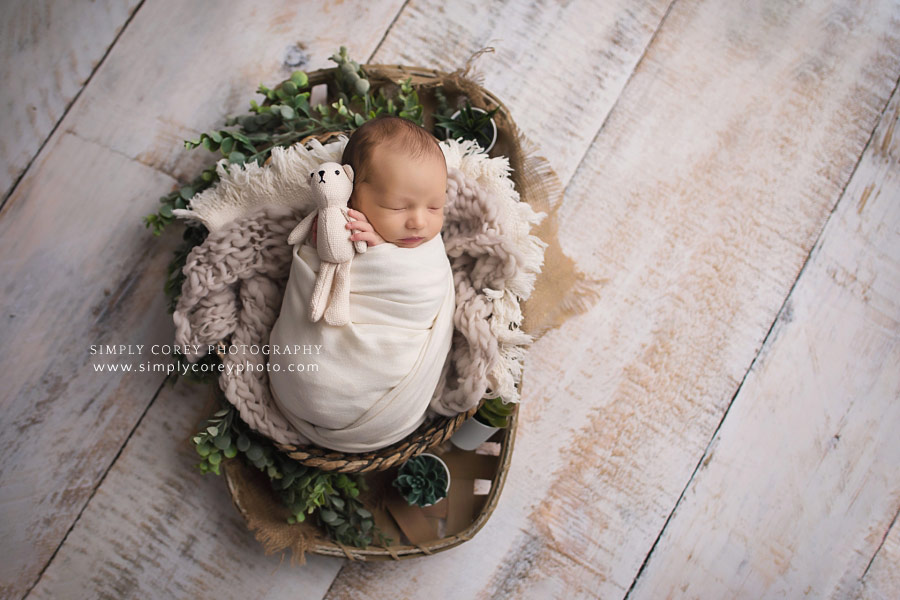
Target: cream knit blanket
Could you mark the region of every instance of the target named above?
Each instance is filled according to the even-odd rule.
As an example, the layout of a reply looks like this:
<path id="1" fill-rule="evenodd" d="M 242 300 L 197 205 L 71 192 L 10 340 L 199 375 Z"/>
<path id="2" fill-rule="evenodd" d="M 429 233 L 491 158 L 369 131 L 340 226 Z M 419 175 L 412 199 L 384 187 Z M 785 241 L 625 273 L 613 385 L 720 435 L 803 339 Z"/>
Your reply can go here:
<path id="1" fill-rule="evenodd" d="M 291 248 L 285 241 L 290 230 L 314 207 L 306 179 L 309 169 L 324 161 L 339 161 L 348 138 L 342 136 L 325 146 L 313 139 L 308 145 L 273 149 L 271 165 L 228 165 L 224 159 L 216 166 L 220 182 L 192 199 L 190 210 L 175 210 L 176 216 L 204 224 L 210 232 L 204 243 L 191 250 L 184 268 L 186 278 L 174 315 L 176 344 L 197 347 L 186 355 L 191 362 L 207 353 L 209 345 L 227 339 L 236 347 L 250 347 L 251 352 L 224 354 L 219 383 L 229 401 L 237 407 L 244 422 L 280 444 L 307 443 L 272 400 L 265 367 L 268 357 L 251 351 L 254 345 L 263 346 L 279 313 L 291 261 Z M 545 243 L 530 232 L 545 216 L 518 199 L 506 157 L 488 158 L 472 141 L 441 141 L 448 168 L 448 191 L 442 239 L 453 271 L 456 300 L 452 348 L 426 418 L 435 415 L 453 416 L 474 407 L 484 397 L 500 396 L 515 403 L 526 349 L 533 339 L 519 328 L 522 318 L 520 303 L 530 296 L 542 263 Z"/>
<path id="2" fill-rule="evenodd" d="M 377 244 L 355 258 L 351 264 L 350 291 L 350 323 L 335 327 L 323 321 L 310 322 L 307 308 L 320 263 L 316 250 L 308 244 L 294 246 L 291 271 L 280 314 L 272 329 L 269 345 L 290 352 L 269 355 L 269 384 L 276 405 L 299 433 L 321 447 L 347 452 L 364 452 L 378 449 L 405 438 L 423 422 L 451 345 L 455 299 L 453 276 L 440 234 L 416 248 L 402 248 L 390 243 Z M 290 353 L 291 349 L 314 349 L 314 353 Z"/>

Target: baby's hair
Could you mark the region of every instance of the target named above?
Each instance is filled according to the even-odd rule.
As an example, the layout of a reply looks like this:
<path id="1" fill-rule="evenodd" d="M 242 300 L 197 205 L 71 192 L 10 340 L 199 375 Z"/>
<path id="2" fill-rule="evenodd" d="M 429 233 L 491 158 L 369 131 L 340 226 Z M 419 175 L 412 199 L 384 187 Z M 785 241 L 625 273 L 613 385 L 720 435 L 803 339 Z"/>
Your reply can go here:
<path id="1" fill-rule="evenodd" d="M 350 164 L 354 173 L 354 185 L 368 180 L 369 175 L 368 171 L 373 151 L 376 147 L 386 141 L 391 148 L 402 152 L 413 159 L 429 156 L 439 160 L 446 166 L 444 155 L 436 138 L 425 129 L 408 119 L 391 115 L 381 115 L 358 127 L 349 138 L 342 155 L 342 164 Z"/>

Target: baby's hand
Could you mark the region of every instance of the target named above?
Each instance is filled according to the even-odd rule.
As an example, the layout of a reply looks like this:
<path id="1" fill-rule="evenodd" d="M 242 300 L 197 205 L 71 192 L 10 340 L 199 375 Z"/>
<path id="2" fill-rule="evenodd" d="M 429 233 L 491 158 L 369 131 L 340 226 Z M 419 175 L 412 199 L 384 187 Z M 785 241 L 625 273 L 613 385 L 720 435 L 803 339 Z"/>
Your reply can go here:
<path id="1" fill-rule="evenodd" d="M 347 223 L 346 227 L 355 231 L 350 237 L 350 241 L 356 241 L 365 240 L 368 246 L 373 246 L 384 242 L 385 240 L 376 232 L 363 213 L 353 209 L 348 209 L 348 214 L 350 218 L 355 220 Z"/>

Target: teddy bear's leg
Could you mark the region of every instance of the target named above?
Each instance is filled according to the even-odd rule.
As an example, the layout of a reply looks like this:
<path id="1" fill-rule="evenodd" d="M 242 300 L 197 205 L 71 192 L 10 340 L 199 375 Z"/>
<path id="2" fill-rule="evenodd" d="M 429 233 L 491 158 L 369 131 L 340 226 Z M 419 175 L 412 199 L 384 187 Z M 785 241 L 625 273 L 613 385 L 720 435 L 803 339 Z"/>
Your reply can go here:
<path id="1" fill-rule="evenodd" d="M 331 325 L 340 326 L 346 325 L 349 321 L 349 294 L 350 288 L 349 283 L 351 262 L 348 261 L 337 265 L 336 271 L 333 283 L 331 296 L 324 317 L 326 322 Z"/>
<path id="2" fill-rule="evenodd" d="M 319 320 L 325 311 L 334 279 L 336 263 L 321 262 L 315 285 L 310 297 L 309 318 L 311 322 L 315 322 Z"/>

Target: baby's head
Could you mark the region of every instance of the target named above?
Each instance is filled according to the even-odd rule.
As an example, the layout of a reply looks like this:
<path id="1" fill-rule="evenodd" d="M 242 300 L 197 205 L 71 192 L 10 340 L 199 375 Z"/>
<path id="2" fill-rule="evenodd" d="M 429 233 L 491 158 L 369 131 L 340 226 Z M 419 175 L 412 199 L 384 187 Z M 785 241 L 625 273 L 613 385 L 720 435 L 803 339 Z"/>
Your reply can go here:
<path id="1" fill-rule="evenodd" d="M 407 119 L 391 116 L 382 116 L 364 123 L 353 132 L 344 150 L 341 162 L 354 168 L 354 185 L 348 206 L 363 213 L 376 231 L 384 240 L 401 247 L 412 248 L 428 241 L 441 232 L 447 184 L 447 170 L 445 158 L 436 138 L 424 129 Z"/>

